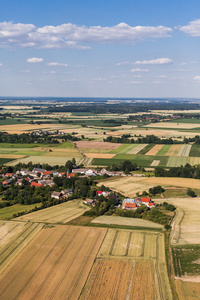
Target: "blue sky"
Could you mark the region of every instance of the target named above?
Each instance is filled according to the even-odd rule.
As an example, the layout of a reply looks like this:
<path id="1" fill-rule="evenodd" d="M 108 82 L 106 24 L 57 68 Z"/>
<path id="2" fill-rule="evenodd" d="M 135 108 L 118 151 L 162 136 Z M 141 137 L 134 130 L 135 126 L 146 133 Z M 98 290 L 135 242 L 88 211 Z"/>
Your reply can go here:
<path id="1" fill-rule="evenodd" d="M 0 96 L 43 96 L 84 97 L 200 97 L 200 0 L 187 1 L 183 0 L 142 1 L 128 0 L 124 1 L 114 0 L 101 1 L 77 0 L 72 1 L 64 0 L 39 0 L 0 0 Z"/>

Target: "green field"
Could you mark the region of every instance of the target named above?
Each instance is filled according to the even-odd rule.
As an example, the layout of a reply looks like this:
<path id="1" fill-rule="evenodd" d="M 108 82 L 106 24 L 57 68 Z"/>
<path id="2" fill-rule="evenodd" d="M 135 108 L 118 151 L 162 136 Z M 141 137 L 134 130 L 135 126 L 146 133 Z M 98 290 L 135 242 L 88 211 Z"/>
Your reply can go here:
<path id="1" fill-rule="evenodd" d="M 197 145 L 193 144 L 191 149 L 190 152 L 189 156 L 192 157 L 200 157 L 200 145 Z"/>
<path id="2" fill-rule="evenodd" d="M 137 147 L 139 145 L 137 144 L 123 144 L 117 148 L 110 151 L 109 152 L 109 153 L 113 153 L 114 155 L 114 153 L 119 154 L 126 154 Z"/>
<path id="3" fill-rule="evenodd" d="M 171 145 L 163 145 L 163 147 L 158 151 L 156 155 L 161 156 L 165 156 L 169 149 L 170 149 Z"/>
<path id="4" fill-rule="evenodd" d="M 56 148 L 69 149 L 73 149 L 74 147 L 74 145 L 70 142 L 65 142 L 63 143 L 58 145 Z"/>
<path id="5" fill-rule="evenodd" d="M 109 159 L 107 159 L 95 158 L 92 163 L 94 165 L 101 166 L 109 166 L 114 164 L 118 164 L 126 160 L 130 160 L 132 163 L 136 163 L 138 166 L 143 167 L 150 167 L 151 163 L 155 160 L 155 156 L 136 155 L 131 155 L 125 154 L 127 155 L 121 155 L 119 154 L 114 157 L 115 158 Z M 156 160 L 160 160 L 159 166 L 166 166 L 168 159 L 168 157 L 162 156 L 156 156 Z"/>
<path id="6" fill-rule="evenodd" d="M 197 118 L 183 119 L 185 118 L 181 119 L 182 118 L 178 119 L 180 118 L 166 122 L 169 123 L 187 123 L 196 124 L 200 124 L 200 119 L 198 118 L 197 120 Z"/>
<path id="7" fill-rule="evenodd" d="M 21 158 L 11 162 L 12 163 L 7 163 L 12 166 L 13 166 L 19 163 L 23 163 L 27 164 L 27 163 L 31 162 L 34 164 L 38 163 L 43 164 L 48 164 L 52 166 L 57 165 L 65 165 L 65 163 L 73 158 L 75 158 L 77 163 L 79 163 L 79 160 L 83 158 L 82 157 L 78 157 L 74 154 L 70 156 L 62 156 L 64 157 L 58 156 L 31 156 L 23 158 Z"/>
<path id="8" fill-rule="evenodd" d="M 156 145 L 154 144 L 148 144 L 146 147 L 141 150 L 140 151 L 138 154 L 144 155 Z"/>
<path id="9" fill-rule="evenodd" d="M 37 204 L 25 205 L 18 204 L 11 206 L 0 209 L 0 219 L 3 220 L 7 220 L 13 218 L 13 214 L 15 214 L 27 211 L 27 212 L 35 208 L 36 205 L 38 207 L 42 204 L 38 203 Z"/>
<path id="10" fill-rule="evenodd" d="M 198 276 L 200 272 L 200 266 L 199 262 L 200 252 L 200 245 L 185 245 L 181 246 L 177 246 L 172 248 L 173 252 L 174 265 L 175 271 L 175 275 L 180 277 L 185 275 L 192 276 Z"/>
<path id="11" fill-rule="evenodd" d="M 5 164 L 10 162 L 14 160 L 15 159 L 4 158 L 0 158 L 0 164 Z"/>
<path id="12" fill-rule="evenodd" d="M 0 126 L 3 125 L 1 126 L 8 125 L 12 125 L 19 124 L 17 125 L 22 124 L 26 124 L 31 120 L 29 119 L 21 119 L 20 117 L 19 121 L 20 120 L 19 122 L 18 119 L 7 118 L 5 119 L 6 120 L 0 119 Z"/>

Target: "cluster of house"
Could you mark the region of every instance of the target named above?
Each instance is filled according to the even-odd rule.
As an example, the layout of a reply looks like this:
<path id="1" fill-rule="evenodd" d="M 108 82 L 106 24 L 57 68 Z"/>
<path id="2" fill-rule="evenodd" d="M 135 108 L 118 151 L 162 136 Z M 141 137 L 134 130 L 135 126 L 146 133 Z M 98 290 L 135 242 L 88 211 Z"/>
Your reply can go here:
<path id="1" fill-rule="evenodd" d="M 147 206 L 148 208 L 152 208 L 156 206 L 154 202 L 150 199 L 152 198 L 146 197 L 138 197 L 134 199 L 127 198 L 123 200 L 122 205 L 122 209 L 129 210 L 135 210 L 143 204 Z"/>
<path id="2" fill-rule="evenodd" d="M 123 173 L 125 172 L 112 172 L 108 171 L 104 168 L 99 171 L 92 169 L 81 168 L 77 169 L 73 169 L 72 172 L 73 173 L 84 176 L 84 175 L 87 176 L 98 176 L 96 175 L 102 176 L 106 175 L 111 176 L 127 176 Z"/>
<path id="3" fill-rule="evenodd" d="M 112 192 L 110 191 L 102 191 L 98 190 L 96 193 L 97 196 L 104 196 L 105 198 L 109 197 Z M 95 206 L 95 202 L 97 201 L 96 197 L 95 199 L 90 199 L 88 198 L 84 200 L 84 203 L 90 205 Z M 116 196 L 116 201 L 117 203 L 118 199 Z"/>
<path id="4" fill-rule="evenodd" d="M 32 132 L 32 134 L 37 136 L 41 136 L 45 134 L 46 135 L 65 135 L 65 133 L 64 132 L 56 131 L 58 130 L 54 131 L 49 131 L 37 130 L 39 131 Z"/>

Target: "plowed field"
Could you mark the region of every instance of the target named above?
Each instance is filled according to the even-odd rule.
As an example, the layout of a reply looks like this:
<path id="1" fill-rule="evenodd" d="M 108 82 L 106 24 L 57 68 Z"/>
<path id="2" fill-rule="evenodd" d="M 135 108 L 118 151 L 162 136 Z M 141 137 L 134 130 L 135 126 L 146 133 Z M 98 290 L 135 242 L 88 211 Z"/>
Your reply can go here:
<path id="1" fill-rule="evenodd" d="M 54 299 L 65 300 L 78 299 L 89 273 L 106 231 L 105 229 L 67 226 L 55 226 L 57 227 L 42 229 L 37 235 L 20 254 L 6 269 L 0 276 L 0 299 L 27 299 L 25 300 L 34 299 Z"/>
<path id="2" fill-rule="evenodd" d="M 156 155 L 158 151 L 162 149 L 163 145 L 157 144 L 159 145 L 156 145 L 145 154 L 147 155 Z"/>

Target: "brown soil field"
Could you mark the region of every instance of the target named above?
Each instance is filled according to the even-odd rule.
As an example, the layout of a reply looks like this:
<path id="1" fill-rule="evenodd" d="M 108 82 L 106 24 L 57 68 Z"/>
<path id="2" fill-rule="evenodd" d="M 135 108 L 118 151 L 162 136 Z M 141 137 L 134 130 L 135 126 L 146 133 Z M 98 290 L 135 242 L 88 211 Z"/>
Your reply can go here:
<path id="1" fill-rule="evenodd" d="M 113 158 L 116 154 L 111 154 L 97 153 L 85 153 L 83 154 L 90 158 L 105 158 L 109 159 Z"/>
<path id="2" fill-rule="evenodd" d="M 136 263 L 133 272 L 133 278 L 130 290 L 130 294 L 129 299 L 146 300 L 152 300 L 157 299 L 156 290 L 153 272 L 153 267 L 151 262 L 149 261 L 141 261 Z"/>
<path id="3" fill-rule="evenodd" d="M 181 145 L 172 145 L 166 154 L 166 156 L 177 156 L 178 152 L 179 152 L 181 147 L 183 146 Z"/>
<path id="4" fill-rule="evenodd" d="M 94 267 L 83 295 L 80 300 L 92 300 L 97 299 L 95 300 L 110 299 L 126 299 L 128 290 L 128 286 L 132 280 L 132 274 L 133 262 L 130 260 L 117 260 L 113 259 L 113 260 L 106 259 L 104 260 L 98 260 Z M 133 298 L 128 298 L 131 299 Z"/>
<path id="5" fill-rule="evenodd" d="M 145 154 L 147 155 L 156 155 L 159 150 L 164 146 L 159 144 L 157 145 L 156 145 L 150 150 Z"/>
<path id="6" fill-rule="evenodd" d="M 8 154 L 0 154 L 1 158 L 5 158 L 16 159 L 24 158 L 25 156 L 26 155 L 22 155 Z"/>
<path id="7" fill-rule="evenodd" d="M 112 150 L 117 148 L 121 145 L 123 144 L 117 143 L 102 142 L 94 141 L 78 141 L 76 142 L 75 142 L 78 148 L 88 148 L 105 149 Z"/>
<path id="8" fill-rule="evenodd" d="M 65 300 L 78 299 L 85 283 L 97 253 L 105 235 L 106 229 L 72 226 L 57 226 L 55 227 L 47 228 L 40 231 L 37 235 L 27 246 L 6 269 L 0 276 L 0 299 L 18 299 L 22 300 L 37 299 L 41 300 L 48 299 L 54 299 Z"/>

